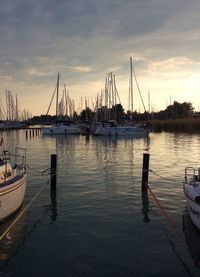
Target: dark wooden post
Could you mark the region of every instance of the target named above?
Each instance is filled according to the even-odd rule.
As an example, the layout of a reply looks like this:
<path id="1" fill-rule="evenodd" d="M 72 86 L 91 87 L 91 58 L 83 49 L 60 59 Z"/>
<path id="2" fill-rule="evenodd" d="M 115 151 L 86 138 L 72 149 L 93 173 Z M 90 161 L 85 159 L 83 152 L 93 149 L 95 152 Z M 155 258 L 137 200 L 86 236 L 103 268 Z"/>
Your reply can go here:
<path id="1" fill-rule="evenodd" d="M 28 130 L 26 130 L 26 139 L 28 139 Z"/>
<path id="2" fill-rule="evenodd" d="M 146 153 L 144 153 L 143 156 L 143 161 L 142 176 L 142 192 L 148 191 L 147 190 L 148 181 L 149 165 L 149 160 L 150 154 Z"/>
<path id="3" fill-rule="evenodd" d="M 56 190 L 56 186 L 57 176 L 56 177 L 57 169 L 57 156 L 56 154 L 52 154 L 51 157 L 51 190 Z"/>

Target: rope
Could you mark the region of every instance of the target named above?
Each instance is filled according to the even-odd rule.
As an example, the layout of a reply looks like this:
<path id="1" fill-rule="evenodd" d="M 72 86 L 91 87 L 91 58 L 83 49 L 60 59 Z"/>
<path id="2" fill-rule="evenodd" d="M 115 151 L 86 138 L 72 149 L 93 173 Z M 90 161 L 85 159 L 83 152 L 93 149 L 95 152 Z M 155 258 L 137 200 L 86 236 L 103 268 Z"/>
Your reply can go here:
<path id="1" fill-rule="evenodd" d="M 27 165 L 26 164 L 27 169 L 28 167 L 29 169 L 41 174 L 42 176 L 46 176 L 50 174 L 50 169 L 52 168 L 48 168 L 42 171 L 38 170 Z"/>
<path id="2" fill-rule="evenodd" d="M 3 233 L 4 234 L 1 234 L 0 238 L 0 242 L 11 229 L 21 217 L 28 209 L 35 200 L 45 188 L 46 187 L 48 183 L 47 182 L 33 198 L 30 202 L 21 212 L 15 219 L 11 224 Z"/>
<path id="3" fill-rule="evenodd" d="M 170 244 L 172 248 L 173 253 L 174 252 L 178 259 L 181 263 L 184 268 L 188 274 L 188 275 L 192 277 L 193 275 L 190 271 L 187 265 L 181 257 L 181 256 L 176 249 L 174 244 L 171 239 L 170 239 L 168 234 L 166 230 L 164 228 L 164 232 L 166 236 L 166 237 Z"/>
<path id="4" fill-rule="evenodd" d="M 185 243 L 185 239 L 182 234 L 177 228 L 171 217 L 169 215 L 165 209 L 161 204 L 160 202 L 150 188 L 148 184 L 147 187 L 153 198 L 156 203 L 160 209 L 163 214 L 166 218 L 168 222 L 171 226 L 174 231 L 179 238 L 181 238 Z"/>
<path id="5" fill-rule="evenodd" d="M 160 178 L 167 181 L 171 181 L 171 180 L 164 177 L 160 175 L 154 171 L 150 169 L 148 171 L 154 174 Z"/>

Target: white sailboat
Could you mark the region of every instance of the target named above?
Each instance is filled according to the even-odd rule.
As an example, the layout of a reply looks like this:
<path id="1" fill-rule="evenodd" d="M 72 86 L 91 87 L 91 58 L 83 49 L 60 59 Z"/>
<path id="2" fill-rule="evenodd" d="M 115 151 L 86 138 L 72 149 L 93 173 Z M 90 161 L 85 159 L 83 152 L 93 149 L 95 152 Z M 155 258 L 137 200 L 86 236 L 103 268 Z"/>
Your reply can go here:
<path id="1" fill-rule="evenodd" d="M 19 164 L 14 163 L 14 166 L 11 165 L 10 152 L 6 150 L 3 150 L 0 160 L 0 221 L 2 221 L 13 213 L 22 205 L 24 198 L 26 187 L 26 150 L 21 148 L 20 149 L 24 151 L 24 156 L 15 155 L 15 159 L 21 157 L 21 160 Z M 17 151 L 19 148 L 16 148 Z"/>
<path id="2" fill-rule="evenodd" d="M 126 137 L 142 137 L 146 135 L 147 133 L 146 129 L 142 127 L 138 126 L 135 126 L 125 125 L 123 126 L 113 126 L 99 127 L 94 131 L 93 135 L 100 136 L 112 136 L 119 137 L 117 136 Z"/>
<path id="3" fill-rule="evenodd" d="M 73 134 L 80 134 L 81 132 L 79 127 L 75 124 L 71 122 L 61 121 L 58 120 L 58 106 L 59 88 L 59 72 L 57 78 L 56 93 L 56 116 L 57 120 L 56 123 L 51 126 L 46 127 L 42 128 L 42 131 L 43 135 L 55 135 L 62 134 L 66 135 Z M 54 97 L 52 97 L 50 105 L 51 105 L 53 98 Z M 48 111 L 49 111 L 50 107 L 49 105 Z M 48 112 L 46 113 L 48 114 Z"/>
<path id="4" fill-rule="evenodd" d="M 100 136 L 110 136 L 133 137 L 142 137 L 147 135 L 149 133 L 148 132 L 147 128 L 144 127 L 139 125 L 129 124 L 128 123 L 125 125 L 117 125 L 112 123 L 108 127 L 108 124 L 104 124 L 103 126 L 100 126 L 94 130 L 93 135 Z M 131 114 L 133 114 L 133 88 L 132 75 L 133 71 L 132 64 L 132 59 L 130 56 L 130 70 L 131 80 L 130 84 L 131 108 Z M 115 87 L 115 83 L 114 81 L 114 85 Z M 116 98 L 114 97 L 113 97 L 114 99 Z"/>
<path id="5" fill-rule="evenodd" d="M 59 135 L 65 134 L 63 135 L 75 134 L 79 134 L 81 133 L 80 128 L 76 125 L 69 124 L 63 123 L 57 123 L 53 125 L 52 126 L 43 128 L 42 131 L 44 135 L 56 135 L 61 134 Z"/>
<path id="6" fill-rule="evenodd" d="M 188 211 L 191 219 L 195 226 L 199 229 L 200 229 L 200 170 L 199 168 L 197 173 L 193 167 L 187 167 L 185 170 L 185 180 L 183 186 L 183 188 L 186 200 L 187 206 Z"/>

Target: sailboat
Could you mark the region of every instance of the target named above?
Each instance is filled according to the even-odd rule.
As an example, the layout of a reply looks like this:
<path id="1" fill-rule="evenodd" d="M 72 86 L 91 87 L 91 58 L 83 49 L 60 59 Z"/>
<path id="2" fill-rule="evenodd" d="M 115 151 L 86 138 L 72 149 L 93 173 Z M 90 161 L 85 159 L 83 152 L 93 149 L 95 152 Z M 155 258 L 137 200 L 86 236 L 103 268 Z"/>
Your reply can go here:
<path id="1" fill-rule="evenodd" d="M 110 136 L 133 137 L 143 137 L 147 135 L 147 129 L 142 126 L 138 125 L 134 125 L 128 124 L 121 126 L 122 125 L 118 125 L 113 121 L 111 121 L 109 126 L 108 127 L 108 122 L 106 125 L 98 127 L 93 133 L 93 135 L 98 136 Z M 132 57 L 130 57 L 130 66 L 131 84 L 130 88 L 131 90 L 131 113 L 133 113 L 133 88 L 132 75 L 133 71 L 132 66 Z"/>
<path id="2" fill-rule="evenodd" d="M 25 194 L 26 186 L 26 149 L 16 147 L 16 153 L 14 156 L 16 160 L 13 166 L 11 163 L 11 155 L 9 151 L 4 149 L 0 157 L 0 222 L 3 221 L 17 210 L 19 209 L 23 202 Z M 19 156 L 17 153 L 19 150 L 24 152 L 24 156 Z M 17 159 L 21 158 L 23 160 L 19 162 L 21 163 L 17 163 Z M 1 146 L 3 141 L 1 139 L 0 146 Z"/>
<path id="3" fill-rule="evenodd" d="M 42 130 L 43 135 L 55 135 L 62 134 L 66 135 L 73 134 L 80 134 L 81 132 L 79 127 L 75 124 L 69 121 L 59 121 L 58 118 L 59 118 L 58 114 L 58 110 L 59 88 L 59 83 L 60 79 L 59 72 L 57 77 L 56 92 L 56 123 L 49 127 L 44 127 Z M 53 96 L 50 104 L 51 105 L 54 95 Z M 47 115 L 50 108 L 50 105 L 49 107 L 47 113 Z"/>
<path id="4" fill-rule="evenodd" d="M 186 168 L 185 169 L 185 180 L 183 186 L 183 188 L 186 200 L 188 212 L 193 223 L 200 231 L 200 170 L 199 168 L 197 173 L 193 167 L 188 167 Z"/>

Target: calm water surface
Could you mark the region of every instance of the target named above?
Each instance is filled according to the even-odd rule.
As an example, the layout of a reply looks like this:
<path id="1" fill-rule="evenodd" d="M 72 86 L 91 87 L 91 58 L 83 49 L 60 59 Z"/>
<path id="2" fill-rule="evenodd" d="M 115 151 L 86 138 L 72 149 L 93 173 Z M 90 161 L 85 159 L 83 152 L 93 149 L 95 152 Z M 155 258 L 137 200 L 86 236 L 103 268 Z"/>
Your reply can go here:
<path id="1" fill-rule="evenodd" d="M 191 223 L 186 210 L 186 205 L 182 188 L 185 166 L 200 166 L 200 136 L 180 134 L 152 133 L 149 139 L 116 139 L 92 137 L 88 140 L 81 136 L 63 136 L 51 137 L 39 135 L 26 140 L 24 130 L 2 133 L 5 142 L 9 149 L 13 150 L 15 145 L 27 148 L 27 158 L 28 172 L 27 189 L 24 204 L 24 208 L 40 190 L 45 188 L 35 200 L 28 210 L 0 243 L 0 276 L 68 276 L 72 277 L 81 276 L 103 276 L 200 276 L 200 234 Z M 150 154 L 150 167 L 149 184 L 151 189 L 171 218 L 173 225 L 169 223 L 151 195 L 141 195 L 141 175 L 143 154 L 148 150 Z M 53 152 L 57 154 L 58 160 L 57 187 L 56 195 L 50 193 L 48 180 L 50 176 L 43 176 L 41 172 L 50 167 L 50 156 Z M 12 221 L 12 218 L 0 226 L 1 234 Z"/>

